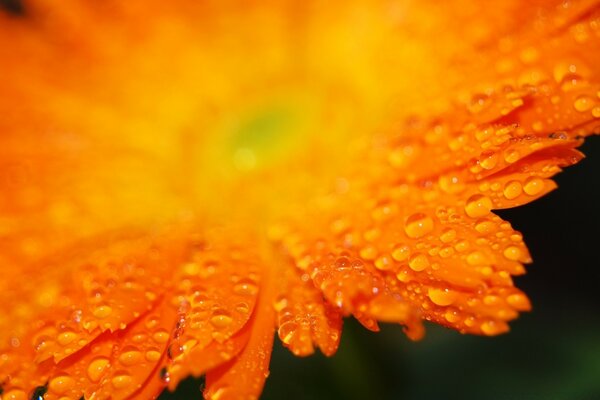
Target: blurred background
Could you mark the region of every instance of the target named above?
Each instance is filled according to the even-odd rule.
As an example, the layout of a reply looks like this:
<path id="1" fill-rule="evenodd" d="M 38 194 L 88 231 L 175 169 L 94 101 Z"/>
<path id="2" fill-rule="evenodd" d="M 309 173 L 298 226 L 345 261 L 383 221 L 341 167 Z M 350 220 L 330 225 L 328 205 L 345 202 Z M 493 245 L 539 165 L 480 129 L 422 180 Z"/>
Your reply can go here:
<path id="1" fill-rule="evenodd" d="M 581 149 L 588 157 L 556 177 L 560 189 L 531 204 L 499 213 L 523 233 L 534 260 L 526 275 L 516 278 L 516 284 L 526 292 L 532 301 L 534 309 L 512 323 L 510 333 L 492 338 L 463 335 L 428 323 L 425 340 L 413 343 L 404 336 L 399 326 L 383 325 L 380 334 L 370 333 L 350 318 L 346 320 L 340 347 L 335 357 L 327 358 L 319 354 L 306 358 L 296 358 L 276 340 L 270 375 L 261 399 L 393 399 L 414 400 L 418 399 L 587 400 L 600 399 L 600 234 L 600 138 L 590 138 Z M 163 393 L 160 400 L 197 399 L 202 380 L 187 379 L 175 393 Z"/>

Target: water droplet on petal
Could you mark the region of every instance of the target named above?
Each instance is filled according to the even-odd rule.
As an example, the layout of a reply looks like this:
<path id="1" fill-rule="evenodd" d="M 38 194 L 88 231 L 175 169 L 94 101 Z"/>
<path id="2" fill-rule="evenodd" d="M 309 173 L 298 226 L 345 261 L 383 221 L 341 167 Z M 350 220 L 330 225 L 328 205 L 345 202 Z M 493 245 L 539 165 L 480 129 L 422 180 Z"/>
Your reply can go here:
<path id="1" fill-rule="evenodd" d="M 412 270 L 417 271 L 417 272 L 422 271 L 428 267 L 430 263 L 428 257 L 421 253 L 419 253 L 412 256 L 409 261 L 409 266 Z"/>
<path id="2" fill-rule="evenodd" d="M 499 334 L 507 331 L 508 329 L 507 324 L 501 321 L 497 321 L 489 320 L 491 321 L 486 321 L 481 324 L 480 327 L 482 331 L 485 335 L 491 336 Z"/>
<path id="3" fill-rule="evenodd" d="M 514 150 L 507 152 L 504 156 L 504 158 L 506 162 L 511 164 L 514 163 L 520 159 L 520 155 L 518 151 Z"/>
<path id="4" fill-rule="evenodd" d="M 457 235 L 455 230 L 451 228 L 448 228 L 444 229 L 440 236 L 440 240 L 444 243 L 449 243 L 455 240 Z"/>
<path id="5" fill-rule="evenodd" d="M 71 331 L 67 331 L 60 333 L 57 337 L 57 341 L 61 346 L 65 346 L 71 343 L 78 338 L 77 334 Z"/>
<path id="6" fill-rule="evenodd" d="M 127 387 L 132 384 L 133 378 L 126 372 L 119 372 L 112 378 L 111 382 L 114 388 L 118 390 L 123 389 Z"/>
<path id="7" fill-rule="evenodd" d="M 154 341 L 158 343 L 166 343 L 168 340 L 170 335 L 169 334 L 166 330 L 160 329 L 162 330 L 157 330 L 152 336 Z"/>
<path id="8" fill-rule="evenodd" d="M 514 199 L 520 196 L 522 192 L 522 186 L 520 182 L 516 181 L 510 181 L 505 185 L 503 193 L 505 198 L 506 198 L 510 200 Z"/>
<path id="9" fill-rule="evenodd" d="M 516 293 L 511 295 L 506 298 L 507 303 L 516 309 L 520 311 L 526 311 L 530 309 L 531 305 L 529 301 L 525 295 L 520 293 Z"/>
<path id="10" fill-rule="evenodd" d="M 579 97 L 578 97 L 575 101 L 573 105 L 576 110 L 580 112 L 584 112 L 590 110 L 594 105 L 594 101 L 591 97 L 584 95 Z"/>
<path id="11" fill-rule="evenodd" d="M 89 378 L 92 382 L 98 382 L 101 378 L 104 372 L 110 364 L 109 359 L 105 357 L 98 357 L 93 359 L 88 366 L 87 370 L 87 374 Z"/>
<path id="12" fill-rule="evenodd" d="M 284 344 L 290 344 L 294 336 L 294 335 L 298 328 L 298 324 L 293 321 L 289 321 L 284 323 L 279 327 L 278 333 L 280 338 Z"/>
<path id="13" fill-rule="evenodd" d="M 76 382 L 73 378 L 67 375 L 60 375 L 50 380 L 49 385 L 49 390 L 57 394 L 63 394 L 67 392 L 73 388 Z"/>
<path id="14" fill-rule="evenodd" d="M 515 246 L 510 246 L 505 249 L 503 253 L 506 258 L 513 261 L 518 261 L 521 256 L 521 251 L 519 247 Z"/>
<path id="15" fill-rule="evenodd" d="M 255 296 L 258 291 L 258 287 L 252 280 L 248 279 L 242 279 L 235 285 L 233 290 L 236 294 L 240 295 Z"/>
<path id="16" fill-rule="evenodd" d="M 222 329 L 228 327 L 233 321 L 232 317 L 225 311 L 215 311 L 210 319 L 211 324 L 216 328 L 218 329 Z"/>
<path id="17" fill-rule="evenodd" d="M 453 303 L 456 299 L 458 295 L 456 292 L 448 289 L 430 288 L 428 290 L 428 295 L 432 302 L 437 305 L 442 306 L 447 306 Z"/>
<path id="18" fill-rule="evenodd" d="M 410 253 L 410 249 L 408 246 L 404 245 L 398 245 L 392 252 L 392 258 L 397 261 L 403 261 L 407 259 L 409 257 Z"/>
<path id="19" fill-rule="evenodd" d="M 489 214 L 493 206 L 491 201 L 489 197 L 482 195 L 478 194 L 470 197 L 467 202 L 465 206 L 465 211 L 469 217 L 475 218 L 479 218 L 485 216 Z"/>
<path id="20" fill-rule="evenodd" d="M 151 350 L 146 351 L 145 356 L 146 360 L 151 362 L 155 362 L 159 360 L 161 358 L 161 354 L 158 350 L 154 349 L 149 349 Z"/>
<path id="21" fill-rule="evenodd" d="M 17 389 L 12 389 L 5 393 L 2 397 L 3 400 L 27 400 L 27 396 L 25 392 L 23 390 Z M 39 400 L 36 397 L 35 400 Z"/>
<path id="22" fill-rule="evenodd" d="M 490 170 L 494 168 L 497 164 L 498 160 L 498 156 L 496 153 L 489 151 L 490 152 L 485 152 L 481 154 L 480 163 L 481 167 L 487 170 Z"/>
<path id="23" fill-rule="evenodd" d="M 123 351 L 119 357 L 119 362 L 126 366 L 131 366 L 139 363 L 142 359 L 142 353 L 136 348 L 131 346 L 123 349 Z"/>
<path id="24" fill-rule="evenodd" d="M 432 231 L 434 227 L 434 223 L 432 218 L 422 213 L 417 213 L 408 217 L 405 223 L 405 231 L 407 235 L 411 238 L 418 238 L 422 237 L 426 235 Z"/>
<path id="25" fill-rule="evenodd" d="M 102 305 L 97 307 L 93 310 L 93 315 L 97 318 L 102 319 L 107 317 L 112 313 L 112 309 L 110 306 L 106 305 Z"/>
<path id="26" fill-rule="evenodd" d="M 544 183 L 542 179 L 533 177 L 535 178 L 529 178 L 526 182 L 523 188 L 524 192 L 530 196 L 534 196 L 542 192 L 544 188 Z"/>

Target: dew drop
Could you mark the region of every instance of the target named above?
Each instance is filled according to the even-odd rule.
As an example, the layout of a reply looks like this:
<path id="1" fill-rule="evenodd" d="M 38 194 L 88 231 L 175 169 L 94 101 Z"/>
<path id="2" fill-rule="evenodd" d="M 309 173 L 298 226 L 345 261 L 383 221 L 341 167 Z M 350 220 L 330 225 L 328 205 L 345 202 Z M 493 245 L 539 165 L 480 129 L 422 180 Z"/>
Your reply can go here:
<path id="1" fill-rule="evenodd" d="M 392 261 L 388 255 L 384 255 L 376 259 L 374 263 L 375 267 L 380 270 L 389 270 L 392 266 L 393 265 Z"/>
<path id="2" fill-rule="evenodd" d="M 520 293 L 516 293 L 511 295 L 506 298 L 507 303 L 516 309 L 520 311 L 526 311 L 530 309 L 531 305 L 529 301 L 525 295 Z"/>
<path id="3" fill-rule="evenodd" d="M 279 328 L 278 332 L 279 336 L 283 343 L 289 345 L 293 339 L 296 332 L 298 328 L 298 324 L 293 321 L 289 321 L 282 324 Z"/>
<path id="4" fill-rule="evenodd" d="M 93 382 L 98 382 L 101 378 L 104 372 L 110 364 L 109 359 L 105 357 L 97 357 L 90 362 L 87 369 L 87 374 L 89 379 Z"/>
<path id="5" fill-rule="evenodd" d="M 578 97 L 573 104 L 573 105 L 576 111 L 583 112 L 590 110 L 594 106 L 594 102 L 592 98 L 588 96 L 584 95 L 579 97 Z"/>
<path id="6" fill-rule="evenodd" d="M 506 324 L 502 322 L 490 320 L 491 321 L 486 321 L 481 324 L 480 327 L 482 332 L 486 335 L 491 336 L 499 334 L 506 331 L 507 329 Z"/>
<path id="7" fill-rule="evenodd" d="M 405 231 L 407 235 L 411 238 L 420 238 L 426 235 L 432 231 L 434 227 L 434 223 L 432 218 L 422 213 L 417 213 L 408 217 L 405 223 Z"/>
<path id="8" fill-rule="evenodd" d="M 455 240 L 457 235 L 455 230 L 451 228 L 447 228 L 442 231 L 442 232 L 440 236 L 440 240 L 444 243 L 449 243 Z"/>
<path id="9" fill-rule="evenodd" d="M 59 375 L 50 380 L 48 388 L 51 391 L 57 394 L 63 394 L 67 392 L 73 388 L 76 382 L 73 378 L 67 375 Z"/>
<path id="10" fill-rule="evenodd" d="M 437 305 L 442 306 L 447 306 L 453 303 L 456 299 L 458 295 L 456 292 L 448 289 L 430 288 L 428 290 L 428 295 L 432 302 Z"/>
<path id="11" fill-rule="evenodd" d="M 533 177 L 527 180 L 524 185 L 523 189 L 525 193 L 531 196 L 534 196 L 542 192 L 544 188 L 544 183 L 542 179 Z"/>
<path id="12" fill-rule="evenodd" d="M 108 317 L 112 313 L 112 309 L 110 306 L 106 305 L 102 305 L 97 307 L 93 310 L 93 315 L 97 318 L 102 319 Z"/>
<path id="13" fill-rule="evenodd" d="M 171 381 L 171 377 L 169 372 L 167 368 L 165 367 L 163 367 L 159 372 L 159 376 L 161 380 L 165 383 L 169 383 Z"/>
<path id="14" fill-rule="evenodd" d="M 248 279 L 241 279 L 234 287 L 234 293 L 239 295 L 252 296 L 256 295 L 258 291 L 258 287 L 252 280 Z"/>
<path id="15" fill-rule="evenodd" d="M 409 258 L 410 252 L 410 248 L 406 245 L 400 245 L 396 247 L 395 247 L 393 251 L 392 252 L 392 258 L 397 261 L 402 262 L 400 261 L 404 261 Z"/>
<path id="16" fill-rule="evenodd" d="M 478 194 L 470 197 L 467 201 L 465 207 L 465 211 L 469 217 L 474 218 L 479 218 L 485 216 L 491 212 L 492 206 L 492 202 L 489 197 L 482 195 Z"/>
<path id="17" fill-rule="evenodd" d="M 222 311 L 215 311 L 210 319 L 210 323 L 216 328 L 219 329 L 223 329 L 229 326 L 233 321 L 232 317 L 225 311 L 220 310 Z"/>
<path id="18" fill-rule="evenodd" d="M 152 336 L 153 340 L 158 343 L 166 343 L 168 340 L 170 335 L 169 334 L 166 330 L 160 329 L 155 332 Z"/>
<path id="19" fill-rule="evenodd" d="M 142 353 L 136 348 L 131 346 L 123 349 L 123 351 L 119 357 L 119 362 L 126 366 L 131 366 L 137 364 L 142 361 Z"/>
<path id="20" fill-rule="evenodd" d="M 514 150 L 507 152 L 504 156 L 504 158 L 506 162 L 511 164 L 514 163 L 520 159 L 520 155 L 518 151 Z"/>
<path id="21" fill-rule="evenodd" d="M 485 265 L 487 262 L 487 258 L 484 254 L 479 251 L 474 251 L 467 256 L 466 260 L 469 265 L 474 265 L 472 266 L 481 265 Z"/>
<path id="22" fill-rule="evenodd" d="M 127 387 L 132 383 L 133 379 L 128 373 L 123 371 L 124 372 L 117 372 L 115 376 L 112 378 L 111 382 L 114 388 L 118 390 L 123 389 Z"/>
<path id="23" fill-rule="evenodd" d="M 482 234 L 488 234 L 493 233 L 496 227 L 496 225 L 491 221 L 485 220 L 483 220 L 478 222 L 475 226 L 476 231 Z"/>
<path id="24" fill-rule="evenodd" d="M 487 170 L 491 170 L 492 169 L 497 165 L 498 159 L 498 155 L 493 152 L 489 151 L 481 154 L 481 158 L 479 163 L 481 167 Z"/>
<path id="25" fill-rule="evenodd" d="M 513 261 L 518 261 L 521 256 L 521 250 L 516 246 L 510 246 L 505 249 L 503 253 L 506 258 Z"/>
<path id="26" fill-rule="evenodd" d="M 516 181 L 509 181 L 505 186 L 503 192 L 504 197 L 509 200 L 515 199 L 516 198 L 520 196 L 522 192 L 522 186 L 520 182 Z"/>
<path id="27" fill-rule="evenodd" d="M 457 176 L 453 175 L 442 175 L 438 180 L 438 182 L 440 189 L 447 193 L 452 194 L 458 194 L 466 188 L 466 184 Z"/>
<path id="28" fill-rule="evenodd" d="M 154 362 L 158 361 L 161 357 L 161 353 L 158 350 L 154 349 L 150 349 L 145 352 L 145 358 L 147 361 Z"/>
<path id="29" fill-rule="evenodd" d="M 27 396 L 25 392 L 23 390 L 17 389 L 12 389 L 2 395 L 2 399 L 5 400 L 27 400 Z M 36 397 L 35 394 L 31 396 L 31 399 L 36 400 L 43 398 L 43 392 L 42 394 Z"/>
<path id="30" fill-rule="evenodd" d="M 470 101 L 467 105 L 467 107 L 468 111 L 474 114 L 481 112 L 486 106 L 489 98 L 486 94 L 480 93 L 478 94 L 473 95 Z"/>
<path id="31" fill-rule="evenodd" d="M 449 309 L 445 312 L 444 317 L 447 321 L 451 323 L 455 323 L 460 320 L 460 315 L 457 310 L 451 309 Z"/>
<path id="32" fill-rule="evenodd" d="M 57 337 L 57 341 L 61 346 L 65 346 L 71 343 L 78 338 L 77 334 L 71 331 L 67 331 L 60 333 Z"/>
<path id="33" fill-rule="evenodd" d="M 428 258 L 425 254 L 419 253 L 417 253 L 410 258 L 409 262 L 409 266 L 412 270 L 417 271 L 417 272 L 422 271 L 428 267 L 430 263 Z"/>
<path id="34" fill-rule="evenodd" d="M 377 249 L 373 246 L 371 244 L 360 249 L 359 253 L 360 257 L 364 259 L 365 260 L 374 260 L 377 256 Z"/>

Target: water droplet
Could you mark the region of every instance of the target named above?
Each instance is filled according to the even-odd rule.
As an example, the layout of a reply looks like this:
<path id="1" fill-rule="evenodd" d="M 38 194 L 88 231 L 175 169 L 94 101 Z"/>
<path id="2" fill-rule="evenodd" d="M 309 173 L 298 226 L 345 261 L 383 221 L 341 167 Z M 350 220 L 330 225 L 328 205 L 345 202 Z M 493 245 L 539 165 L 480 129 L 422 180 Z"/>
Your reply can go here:
<path id="1" fill-rule="evenodd" d="M 147 361 L 154 362 L 158 361 L 161 357 L 161 353 L 157 350 L 155 349 L 151 349 L 145 352 L 145 358 Z"/>
<path id="2" fill-rule="evenodd" d="M 76 382 L 75 379 L 67 375 L 59 375 L 50 380 L 48 388 L 51 391 L 57 394 L 63 394 L 67 392 L 73 388 Z"/>
<path id="3" fill-rule="evenodd" d="M 511 295 L 506 298 L 507 303 L 516 309 L 520 311 L 526 311 L 530 309 L 531 305 L 529 301 L 525 295 L 520 293 L 516 293 Z"/>
<path id="4" fill-rule="evenodd" d="M 542 179 L 533 177 L 527 180 L 524 185 L 523 189 L 525 193 L 531 196 L 534 196 L 542 192 L 544 188 L 544 183 Z"/>
<path id="5" fill-rule="evenodd" d="M 503 253 L 506 258 L 513 261 L 518 261 L 521 256 L 521 250 L 516 246 L 510 246 L 505 249 Z"/>
<path id="6" fill-rule="evenodd" d="M 171 379 L 170 373 L 166 367 L 163 367 L 159 372 L 159 376 L 161 380 L 165 383 L 169 383 Z"/>
<path id="7" fill-rule="evenodd" d="M 166 330 L 160 329 L 155 332 L 152 336 L 153 340 L 158 343 L 166 343 L 168 340 L 170 335 L 169 334 Z"/>
<path id="8" fill-rule="evenodd" d="M 481 156 L 479 164 L 480 164 L 483 169 L 489 170 L 493 169 L 497 164 L 498 160 L 498 155 L 495 153 L 491 151 L 487 151 L 483 153 L 482 152 Z"/>
<path id="9" fill-rule="evenodd" d="M 360 257 L 364 259 L 365 260 L 374 260 L 377 256 L 377 249 L 373 246 L 371 244 L 360 249 L 359 253 Z"/>
<path id="10" fill-rule="evenodd" d="M 407 260 L 410 254 L 410 248 L 406 245 L 398 245 L 392 252 L 392 258 L 397 261 L 402 261 Z"/>
<path id="11" fill-rule="evenodd" d="M 25 392 L 23 390 L 17 389 L 12 389 L 2 395 L 2 399 L 5 400 L 27 400 L 27 396 Z M 31 400 L 32 399 L 37 400 L 43 396 L 43 394 L 35 398 L 32 394 Z"/>
<path id="12" fill-rule="evenodd" d="M 428 290 L 428 295 L 432 302 L 437 305 L 442 306 L 447 306 L 451 304 L 455 301 L 458 296 L 457 292 L 448 289 L 430 288 Z"/>
<path id="13" fill-rule="evenodd" d="M 474 265 L 472 266 L 479 265 L 483 265 L 487 264 L 487 258 L 482 252 L 478 251 L 474 251 L 467 256 L 466 260 L 469 265 Z"/>
<path id="14" fill-rule="evenodd" d="M 211 324 L 216 328 L 218 329 L 222 329 L 228 327 L 233 321 L 232 317 L 226 311 L 220 310 L 222 311 L 215 311 L 210 319 Z"/>
<path id="15" fill-rule="evenodd" d="M 389 270 L 392 266 L 393 265 L 392 261 L 389 256 L 385 255 L 376 259 L 374 263 L 376 268 L 380 270 Z"/>
<path id="16" fill-rule="evenodd" d="M 442 231 L 442 232 L 440 236 L 440 240 L 444 243 L 449 243 L 455 240 L 457 235 L 455 230 L 451 228 L 447 228 Z"/>
<path id="17" fill-rule="evenodd" d="M 109 359 L 105 357 L 98 357 L 93 359 L 88 366 L 87 370 L 87 374 L 89 378 L 92 382 L 98 382 L 101 378 L 104 372 L 110 364 Z"/>
<path id="18" fill-rule="evenodd" d="M 114 388 L 118 390 L 123 389 L 127 387 L 132 383 L 133 379 L 128 373 L 123 371 L 124 372 L 117 372 L 111 381 Z"/>
<path id="19" fill-rule="evenodd" d="M 108 317 L 112 313 L 112 309 L 110 306 L 106 305 L 102 305 L 97 307 L 93 310 L 93 315 L 97 318 L 102 319 Z"/>
<path id="20" fill-rule="evenodd" d="M 496 227 L 496 225 L 491 221 L 485 220 L 483 220 L 478 222 L 475 226 L 476 231 L 482 234 L 488 234 L 493 233 Z"/>
<path id="21" fill-rule="evenodd" d="M 491 336 L 499 334 L 505 332 L 508 328 L 506 324 L 504 322 L 498 321 L 489 320 L 484 322 L 480 325 L 481 331 L 486 335 Z"/>
<path id="22" fill-rule="evenodd" d="M 477 194 L 470 197 L 467 201 L 465 207 L 465 211 L 469 217 L 474 218 L 479 218 L 485 216 L 490 213 L 493 206 L 491 200 L 486 196 Z"/>
<path id="23" fill-rule="evenodd" d="M 512 151 L 508 151 L 504 156 L 504 158 L 506 162 L 511 164 L 514 163 L 520 159 L 520 155 L 518 151 L 514 150 L 510 150 Z"/>
<path id="24" fill-rule="evenodd" d="M 468 111 L 474 114 L 481 112 L 486 106 L 488 102 L 489 98 L 489 96 L 485 94 L 481 93 L 477 93 L 479 94 L 474 94 L 471 99 L 467 106 Z"/>
<path id="25" fill-rule="evenodd" d="M 434 227 L 434 223 L 432 218 L 422 213 L 415 213 L 407 218 L 405 225 L 405 231 L 407 235 L 411 238 L 420 238 L 426 235 L 432 231 Z"/>
<path id="26" fill-rule="evenodd" d="M 123 351 L 119 357 L 119 362 L 126 366 L 131 366 L 139 363 L 142 359 L 142 355 L 140 351 L 134 347 L 130 346 L 123 349 Z"/>
<path id="27" fill-rule="evenodd" d="M 514 199 L 520 196 L 522 192 L 522 186 L 520 182 L 516 181 L 510 181 L 505 185 L 503 193 L 505 198 L 506 198 L 510 200 Z"/>
<path id="28" fill-rule="evenodd" d="M 466 184 L 456 175 L 442 175 L 438 180 L 438 182 L 440 189 L 447 193 L 452 194 L 458 194 L 466 188 Z"/>
<path id="29" fill-rule="evenodd" d="M 584 112 L 590 110 L 594 105 L 594 100 L 589 96 L 584 95 L 579 97 L 575 100 L 575 101 L 573 105 L 576 110 L 580 112 Z"/>
<path id="30" fill-rule="evenodd" d="M 283 323 L 279 328 L 278 332 L 279 336 L 283 343 L 289 345 L 293 339 L 294 335 L 298 328 L 298 324 L 296 322 L 292 321 L 288 321 L 288 322 Z"/>
<path id="31" fill-rule="evenodd" d="M 417 272 L 422 271 L 428 267 L 429 265 L 429 261 L 428 257 L 424 254 L 420 253 L 417 253 L 410 258 L 409 262 L 409 266 L 412 270 L 417 271 Z"/>
<path id="32" fill-rule="evenodd" d="M 248 279 L 241 279 L 234 287 L 234 292 L 239 295 L 253 296 L 257 294 L 258 290 L 258 286 L 252 280 Z"/>
<path id="33" fill-rule="evenodd" d="M 77 334 L 71 331 L 67 331 L 60 333 L 57 337 L 57 341 L 61 346 L 65 346 L 71 343 L 78 338 Z"/>
<path id="34" fill-rule="evenodd" d="M 600 118 L 600 106 L 597 106 L 592 109 L 592 116 L 595 118 Z"/>

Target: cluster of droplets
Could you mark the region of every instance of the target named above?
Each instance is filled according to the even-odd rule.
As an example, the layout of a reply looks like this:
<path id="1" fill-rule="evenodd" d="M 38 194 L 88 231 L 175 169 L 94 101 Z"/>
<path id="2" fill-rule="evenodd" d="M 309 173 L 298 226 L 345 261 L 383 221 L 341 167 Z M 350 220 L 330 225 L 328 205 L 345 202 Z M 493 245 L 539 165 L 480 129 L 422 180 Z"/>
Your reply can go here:
<path id="1" fill-rule="evenodd" d="M 166 334 L 166 356 L 161 376 L 165 384 L 172 388 L 182 379 L 191 373 L 198 376 L 206 372 L 209 368 L 231 359 L 242 349 L 247 337 L 238 333 L 248 322 L 252 314 L 258 295 L 260 282 L 259 265 L 256 255 L 250 250 L 222 240 L 213 239 L 209 240 L 195 238 L 186 250 L 184 259 L 175 273 L 176 286 L 168 297 L 169 307 L 176 311 L 174 328 Z"/>
<path id="2" fill-rule="evenodd" d="M 311 284 L 323 294 L 325 303 L 344 315 L 354 314 L 367 328 L 377 329 L 376 320 L 396 321 L 409 326 L 414 315 L 466 332 L 493 335 L 509 330 L 506 322 L 531 307 L 526 296 L 513 286 L 512 276 L 524 273 L 523 264 L 531 261 L 520 234 L 494 214 L 493 210 L 524 205 L 544 195 L 556 187 L 551 178 L 564 167 L 576 163 L 582 156 L 575 148 L 580 144 L 580 136 L 592 133 L 600 115 L 598 84 L 591 81 L 593 68 L 584 59 L 569 59 L 549 62 L 541 56 L 547 49 L 523 49 L 515 62 L 498 65 L 508 77 L 517 64 L 522 73 L 483 90 L 459 95 L 459 101 L 466 106 L 447 118 L 428 120 L 411 119 L 402 132 L 378 137 L 371 152 L 356 162 L 357 169 L 342 179 L 354 190 L 349 193 L 333 193 L 312 203 L 314 216 L 333 215 L 327 226 L 316 233 L 303 228 L 300 221 L 278 232 L 277 237 L 297 268 L 299 281 Z M 280 338 L 297 353 L 302 344 L 292 344 L 301 336 L 309 349 L 310 335 L 301 333 L 302 314 L 295 314 L 288 308 L 289 296 L 283 296 L 280 312 Z M 592 35 L 591 21 L 579 27 Z M 394 303 L 409 305 L 412 313 Z M 362 179 L 351 179 L 355 174 Z"/>

